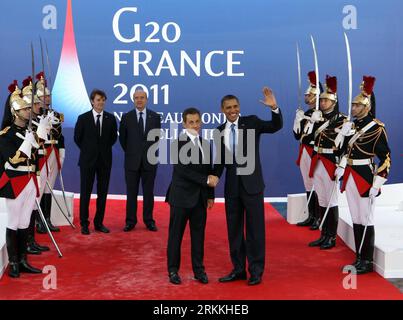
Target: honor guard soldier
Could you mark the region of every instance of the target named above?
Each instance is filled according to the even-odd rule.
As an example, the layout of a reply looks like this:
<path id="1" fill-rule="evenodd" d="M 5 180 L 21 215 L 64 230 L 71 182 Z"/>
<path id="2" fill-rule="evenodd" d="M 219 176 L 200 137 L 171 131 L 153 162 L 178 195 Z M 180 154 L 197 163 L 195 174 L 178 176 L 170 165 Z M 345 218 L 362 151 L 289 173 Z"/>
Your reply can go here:
<path id="1" fill-rule="evenodd" d="M 300 169 L 307 196 L 307 201 L 309 201 L 308 208 L 308 218 L 302 222 L 297 223 L 297 226 L 310 226 L 311 231 L 319 228 L 320 220 L 320 214 L 319 205 L 316 192 L 314 191 L 313 178 L 309 177 L 309 174 L 314 143 L 314 137 L 313 132 L 309 133 L 307 132 L 306 128 L 309 122 L 310 117 L 315 110 L 317 89 L 316 86 L 316 75 L 315 71 L 311 71 L 308 73 L 309 85 L 305 93 L 305 103 L 310 107 L 305 113 L 301 108 L 297 110 L 293 129 L 294 137 L 300 142 L 298 158 L 296 162 Z M 320 83 L 320 92 L 323 91 Z"/>
<path id="2" fill-rule="evenodd" d="M 45 165 L 47 161 L 46 152 L 43 142 L 49 138 L 47 138 L 48 126 L 48 122 L 46 118 L 40 115 L 42 113 L 41 108 L 41 101 L 35 93 L 32 113 L 32 130 L 36 132 L 40 140 L 37 156 L 38 158 L 38 167 L 37 169 L 40 173 L 40 183 L 39 187 L 40 193 L 40 199 L 42 196 L 45 188 L 48 171 L 48 167 Z M 35 240 L 35 219 L 40 221 L 39 213 L 36 207 L 32 212 L 29 228 L 27 254 L 41 254 L 42 251 L 49 251 L 49 247 L 39 245 Z M 22 95 L 24 100 L 28 106 L 31 106 L 33 81 L 32 82 L 32 77 L 28 76 L 23 82 Z"/>
<path id="3" fill-rule="evenodd" d="M 320 246 L 320 249 L 329 249 L 334 247 L 336 242 L 337 230 L 339 213 L 338 210 L 338 200 L 337 189 L 338 179 L 335 175 L 336 168 L 343 153 L 343 148 L 336 147 L 334 141 L 345 120 L 347 117 L 339 112 L 338 106 L 337 89 L 337 78 L 326 75 L 326 87 L 324 91 L 320 96 L 320 109 L 323 119 L 316 124 L 320 126 L 314 132 L 314 149 L 310 171 L 310 177 L 312 177 L 317 194 L 321 213 L 321 219 L 325 219 L 322 226 L 321 235 L 319 239 L 310 243 L 309 246 Z M 315 111 L 312 116 L 316 121 L 319 116 Z M 326 217 L 323 216 L 328 208 L 328 213 Z"/>
<path id="4" fill-rule="evenodd" d="M 373 263 L 375 236 L 374 221 L 375 198 L 380 194 L 380 189 L 387 179 L 391 164 L 387 135 L 384 124 L 375 118 L 375 97 L 373 91 L 375 78 L 370 76 L 364 76 L 361 88 L 361 93 L 353 99 L 351 113 L 354 118 L 353 124 L 346 123 L 342 132 L 348 137 L 346 153 L 337 169 L 339 176 L 344 175 L 341 191 L 345 191 L 353 224 L 356 255 L 356 261 L 352 264 L 356 269 L 356 274 L 363 274 L 373 271 Z M 380 160 L 377 167 L 374 160 L 375 156 Z M 353 131 L 348 135 L 351 127 Z"/>
<path id="5" fill-rule="evenodd" d="M 44 73 L 42 71 L 36 75 L 37 82 L 36 83 L 36 93 L 42 104 L 43 114 L 46 115 L 51 114 L 52 118 L 56 118 L 57 124 L 53 124 L 50 132 L 49 139 L 45 143 L 45 148 L 49 151 L 47 164 L 49 169 L 48 180 L 49 186 L 53 189 L 57 177 L 62 167 L 65 156 L 64 135 L 63 137 L 61 123 L 63 122 L 64 118 L 63 114 L 57 112 L 51 109 L 51 93 L 47 86 L 47 83 L 44 77 Z M 41 200 L 41 207 L 49 228 L 53 232 L 57 232 L 61 230 L 51 224 L 51 218 L 52 197 L 51 192 L 47 186 Z M 41 220 L 38 220 L 37 232 L 42 234 L 46 232 L 45 226 L 42 224 Z"/>
<path id="6" fill-rule="evenodd" d="M 42 270 L 32 267 L 27 260 L 27 240 L 31 214 L 35 204 L 35 199 L 39 194 L 38 184 L 36 174 L 36 149 L 38 146 L 35 135 L 31 130 L 27 130 L 27 125 L 31 115 L 31 108 L 20 96 L 21 92 L 15 83 L 8 87 L 11 93 L 9 98 L 10 106 L 14 119 L 12 125 L 7 127 L 0 132 L 0 197 L 5 198 L 7 215 L 8 219 L 6 233 L 6 242 L 9 260 L 9 276 L 15 278 L 20 276 L 20 272 L 41 274 Z"/>

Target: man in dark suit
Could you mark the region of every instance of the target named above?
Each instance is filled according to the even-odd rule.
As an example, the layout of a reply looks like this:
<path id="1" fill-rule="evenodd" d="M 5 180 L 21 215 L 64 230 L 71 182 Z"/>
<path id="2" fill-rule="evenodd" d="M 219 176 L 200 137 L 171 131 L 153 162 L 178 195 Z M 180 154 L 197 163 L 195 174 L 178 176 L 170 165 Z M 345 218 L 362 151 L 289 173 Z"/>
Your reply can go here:
<path id="1" fill-rule="evenodd" d="M 160 130 L 161 126 L 161 120 L 160 115 L 146 107 L 147 103 L 147 94 L 141 90 L 137 90 L 134 94 L 133 98 L 135 106 L 133 110 L 123 115 L 119 131 L 119 137 L 120 143 L 125 153 L 125 175 L 127 190 L 126 221 L 125 232 L 131 231 L 137 223 L 137 199 L 139 188 L 139 183 L 141 178 L 143 193 L 143 221 L 149 231 L 158 231 L 153 217 L 154 197 L 154 183 L 157 169 L 157 165 L 149 161 L 147 155 L 149 148 L 159 139 L 159 135 L 151 141 L 146 140 L 151 130 Z"/>
<path id="2" fill-rule="evenodd" d="M 204 239 L 207 214 L 207 206 L 210 210 L 214 203 L 214 188 L 218 182 L 218 178 L 212 175 L 212 161 L 209 141 L 202 139 L 199 135 L 201 127 L 201 116 L 199 111 L 193 107 L 184 111 L 182 115 L 185 132 L 171 144 L 171 159 L 173 163 L 173 171 L 172 180 L 167 192 L 166 200 L 170 205 L 170 219 L 167 251 L 169 280 L 174 284 L 181 284 L 181 279 L 178 273 L 180 265 L 181 251 L 181 243 L 188 219 L 190 227 L 192 264 L 195 279 L 204 284 L 208 284 L 208 278 L 203 264 L 204 248 Z"/>
<path id="3" fill-rule="evenodd" d="M 217 157 L 214 168 L 214 174 L 220 178 L 226 167 L 225 196 L 225 205 L 230 253 L 233 266 L 232 272 L 226 276 L 219 279 L 220 283 L 238 280 L 246 280 L 246 257 L 248 261 L 248 268 L 250 275 L 248 285 L 255 285 L 260 283 L 264 269 L 265 261 L 265 230 L 264 207 L 264 196 L 263 192 L 265 187 L 263 179 L 260 158 L 259 146 L 261 133 L 274 133 L 282 128 L 282 116 L 280 110 L 277 106 L 276 100 L 271 90 L 267 87 L 263 89 L 264 100 L 259 101 L 272 109 L 272 121 L 261 120 L 256 115 L 246 116 L 240 116 L 240 106 L 238 98 L 230 94 L 221 99 L 221 111 L 226 115 L 226 122 L 217 128 L 214 139 L 217 147 Z M 246 240 L 243 232 L 246 226 Z"/>
<path id="4" fill-rule="evenodd" d="M 96 89 L 92 91 L 90 98 L 93 109 L 79 116 L 75 127 L 74 136 L 74 141 L 80 149 L 80 156 L 78 164 L 80 167 L 80 216 L 81 230 L 82 234 L 89 235 L 89 207 L 90 197 L 95 177 L 97 175 L 97 193 L 96 212 L 94 220 L 94 230 L 109 234 L 109 230 L 103 225 L 104 216 L 112 163 L 112 147 L 117 139 L 117 125 L 116 120 L 113 114 L 104 111 L 105 102 L 107 97 L 103 91 Z"/>

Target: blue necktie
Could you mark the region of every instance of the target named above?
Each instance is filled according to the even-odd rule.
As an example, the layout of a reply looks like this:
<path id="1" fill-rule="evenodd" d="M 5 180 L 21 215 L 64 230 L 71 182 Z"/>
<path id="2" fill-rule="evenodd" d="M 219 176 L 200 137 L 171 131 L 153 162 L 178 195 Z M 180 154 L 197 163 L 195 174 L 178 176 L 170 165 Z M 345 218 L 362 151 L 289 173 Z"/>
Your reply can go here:
<path id="1" fill-rule="evenodd" d="M 231 147 L 234 160 L 235 159 L 236 145 L 236 139 L 235 124 L 231 124 Z"/>

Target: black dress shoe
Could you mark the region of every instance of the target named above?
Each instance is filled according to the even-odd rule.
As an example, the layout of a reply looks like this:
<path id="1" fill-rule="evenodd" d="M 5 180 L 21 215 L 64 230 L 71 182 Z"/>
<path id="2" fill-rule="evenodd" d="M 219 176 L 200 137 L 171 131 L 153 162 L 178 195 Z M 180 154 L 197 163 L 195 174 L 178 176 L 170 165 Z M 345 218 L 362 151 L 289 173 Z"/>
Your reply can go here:
<path id="1" fill-rule="evenodd" d="M 252 286 L 253 285 L 257 285 L 261 283 L 261 276 L 251 276 L 249 280 L 248 281 L 248 285 Z"/>
<path id="2" fill-rule="evenodd" d="M 41 251 L 36 248 L 32 243 L 28 243 L 26 251 L 27 251 L 27 254 L 40 255 L 41 253 Z"/>
<path id="3" fill-rule="evenodd" d="M 9 277 L 14 278 L 18 278 L 20 277 L 19 264 L 15 262 L 10 262 L 9 265 L 9 271 L 8 273 Z"/>
<path id="4" fill-rule="evenodd" d="M 82 227 L 81 229 L 81 233 L 84 235 L 89 235 L 90 233 L 89 229 L 87 228 L 89 227 Z"/>
<path id="5" fill-rule="evenodd" d="M 177 285 L 181 284 L 181 279 L 178 273 L 176 272 L 172 272 L 170 273 L 169 274 L 169 281 L 173 284 Z"/>
<path id="6" fill-rule="evenodd" d="M 297 226 L 310 226 L 314 223 L 314 219 L 315 220 L 313 216 L 307 216 L 309 217 L 305 220 L 301 222 L 297 223 Z"/>
<path id="7" fill-rule="evenodd" d="M 234 281 L 241 280 L 246 280 L 247 278 L 245 270 L 244 272 L 238 273 L 232 272 L 228 275 L 221 278 L 219 278 L 219 282 L 223 282 L 222 283 Z"/>
<path id="8" fill-rule="evenodd" d="M 135 228 L 135 224 L 126 224 L 126 226 L 125 226 L 123 231 L 126 232 L 128 232 L 134 229 Z"/>
<path id="9" fill-rule="evenodd" d="M 33 245 L 33 247 L 38 250 L 42 252 L 49 251 L 50 251 L 50 248 L 48 246 L 44 246 L 40 245 L 36 242 L 34 240 Z"/>
<path id="10" fill-rule="evenodd" d="M 28 263 L 26 259 L 22 259 L 19 264 L 19 272 L 24 273 L 37 274 L 41 274 L 42 272 L 43 271 L 39 269 L 32 266 Z"/>
<path id="11" fill-rule="evenodd" d="M 318 239 L 309 243 L 308 246 L 310 247 L 321 246 L 323 242 L 324 243 L 327 238 L 327 236 L 325 235 L 320 235 L 322 236 Z"/>
<path id="12" fill-rule="evenodd" d="M 320 225 L 321 221 L 320 219 L 315 219 L 313 223 L 310 227 L 309 229 L 312 230 L 318 230 Z"/>
<path id="13" fill-rule="evenodd" d="M 323 243 L 321 244 L 320 249 L 323 250 L 327 250 L 332 248 L 335 247 L 336 243 L 336 238 L 332 237 L 327 237 Z"/>
<path id="14" fill-rule="evenodd" d="M 146 226 L 149 231 L 157 232 L 156 231 L 158 230 L 154 222 L 147 224 Z"/>
<path id="15" fill-rule="evenodd" d="M 208 282 L 208 278 L 206 273 L 200 273 L 202 274 L 195 275 L 195 277 L 194 278 L 199 281 L 199 282 L 203 284 L 207 284 Z"/>
<path id="16" fill-rule="evenodd" d="M 359 264 L 356 267 L 356 272 L 358 275 L 373 272 L 373 262 L 371 261 L 365 260 L 361 260 Z"/>
<path id="17" fill-rule="evenodd" d="M 53 225 L 50 221 L 50 220 L 47 221 L 48 225 L 48 226 L 51 232 L 60 232 L 60 228 L 57 227 Z"/>
<path id="18" fill-rule="evenodd" d="M 357 256 L 355 261 L 354 263 L 343 266 L 342 270 L 343 272 L 349 270 L 351 270 L 353 268 L 357 268 L 357 267 L 361 262 L 361 257 Z"/>
<path id="19" fill-rule="evenodd" d="M 94 230 L 95 228 L 95 232 L 96 231 L 104 233 L 110 233 L 110 230 L 103 225 L 99 225 L 101 226 L 95 226 Z"/>

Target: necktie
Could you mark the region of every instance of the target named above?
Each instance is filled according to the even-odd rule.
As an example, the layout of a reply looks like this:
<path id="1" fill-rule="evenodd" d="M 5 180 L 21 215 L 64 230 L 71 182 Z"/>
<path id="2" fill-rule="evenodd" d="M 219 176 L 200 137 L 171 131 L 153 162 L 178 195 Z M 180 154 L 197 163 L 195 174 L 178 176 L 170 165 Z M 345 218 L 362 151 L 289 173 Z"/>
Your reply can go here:
<path id="1" fill-rule="evenodd" d="M 101 115 L 99 114 L 98 113 L 96 123 L 96 127 L 98 135 L 99 138 L 101 135 L 101 130 L 100 119 Z"/>
<path id="2" fill-rule="evenodd" d="M 236 139 L 235 124 L 231 124 L 231 135 L 230 137 L 231 149 L 233 156 L 234 160 L 235 158 L 236 146 Z"/>
<path id="3" fill-rule="evenodd" d="M 195 143 L 198 148 L 199 162 L 199 164 L 202 164 L 203 160 L 203 156 L 202 147 L 200 142 L 200 138 L 198 136 L 195 140 Z"/>
<path id="4" fill-rule="evenodd" d="M 138 122 L 139 128 L 139 132 L 141 137 L 145 136 L 144 135 L 144 127 L 143 112 L 140 112 L 139 115 L 139 124 Z"/>

